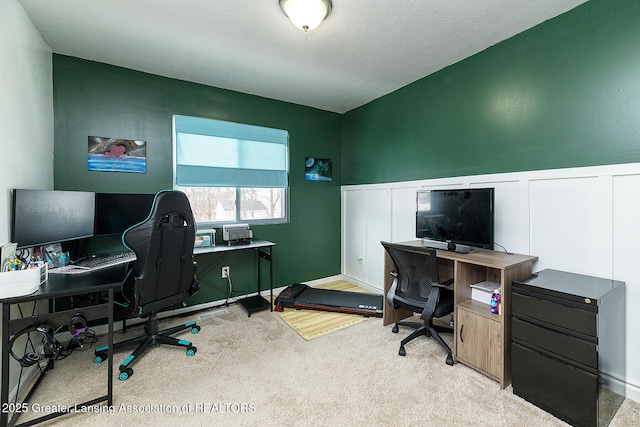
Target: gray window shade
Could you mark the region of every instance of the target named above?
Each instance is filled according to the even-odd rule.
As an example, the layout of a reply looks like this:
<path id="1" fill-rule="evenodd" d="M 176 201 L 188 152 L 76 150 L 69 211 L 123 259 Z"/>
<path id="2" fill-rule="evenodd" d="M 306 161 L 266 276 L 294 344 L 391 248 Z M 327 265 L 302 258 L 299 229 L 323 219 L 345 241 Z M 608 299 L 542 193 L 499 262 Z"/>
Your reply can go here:
<path id="1" fill-rule="evenodd" d="M 210 119 L 174 115 L 174 124 L 176 143 L 176 186 L 218 187 L 271 188 L 286 188 L 288 184 L 288 131 Z"/>

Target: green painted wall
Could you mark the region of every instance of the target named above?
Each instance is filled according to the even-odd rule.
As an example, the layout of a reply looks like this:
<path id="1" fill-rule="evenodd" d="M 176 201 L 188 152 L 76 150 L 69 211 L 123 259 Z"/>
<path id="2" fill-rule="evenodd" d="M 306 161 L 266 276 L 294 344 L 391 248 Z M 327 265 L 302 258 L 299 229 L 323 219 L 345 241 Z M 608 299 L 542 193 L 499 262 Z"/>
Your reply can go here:
<path id="1" fill-rule="evenodd" d="M 341 130 L 341 115 L 302 106 L 144 73 L 61 55 L 53 55 L 55 141 L 54 154 L 54 184 L 56 189 L 104 192 L 154 192 L 172 187 L 172 114 L 177 113 L 226 120 L 288 130 L 290 135 L 290 222 L 286 224 L 252 227 L 255 238 L 274 241 L 274 286 L 280 286 L 340 274 L 340 240 Z M 87 140 L 88 136 L 118 137 L 147 141 L 147 174 L 87 171 Z M 201 277 L 204 286 L 194 302 L 223 299 L 228 285 L 220 276 L 221 265 L 230 265 L 234 289 L 239 293 L 255 291 L 255 262 L 250 254 L 198 257 L 199 272 L 210 272 Z M 312 182 L 304 180 L 304 159 L 308 156 L 333 159 L 333 182 Z M 88 243 L 89 247 L 118 247 L 119 240 L 99 238 Z"/>
<path id="2" fill-rule="evenodd" d="M 390 182 L 429 178 L 634 162 L 640 162 L 640 3 L 636 0 L 591 0 L 580 7 L 350 112 L 343 116 L 343 184 Z"/>

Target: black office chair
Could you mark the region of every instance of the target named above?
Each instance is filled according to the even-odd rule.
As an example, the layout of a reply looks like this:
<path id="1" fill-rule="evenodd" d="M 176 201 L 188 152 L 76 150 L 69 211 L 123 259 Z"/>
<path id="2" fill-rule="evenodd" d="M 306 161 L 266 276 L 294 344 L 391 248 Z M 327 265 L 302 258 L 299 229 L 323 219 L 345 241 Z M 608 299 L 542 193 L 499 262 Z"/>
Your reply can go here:
<path id="1" fill-rule="evenodd" d="M 433 319 L 442 317 L 452 313 L 454 305 L 454 295 L 452 290 L 445 288 L 453 283 L 453 279 L 440 283 L 438 275 L 435 249 L 427 248 L 410 248 L 401 245 L 385 242 L 381 242 L 394 264 L 395 270 L 391 273 L 394 277 L 393 283 L 387 295 L 387 303 L 395 309 L 403 308 L 416 313 L 421 313 L 422 323 L 414 322 L 397 322 L 391 331 L 397 333 L 400 326 L 409 326 L 417 330 L 401 341 L 399 352 L 400 357 L 406 355 L 405 345 L 416 337 L 421 336 L 433 337 L 447 352 L 446 364 L 453 365 L 452 351 L 439 334 L 441 332 L 453 333 L 453 329 L 433 324 Z"/>
<path id="2" fill-rule="evenodd" d="M 194 334 L 199 332 L 200 328 L 194 321 L 158 332 L 157 311 L 183 301 L 198 291 L 198 282 L 195 274 L 196 266 L 193 257 L 195 234 L 195 222 L 189 202 L 185 194 L 179 191 L 161 191 L 155 197 L 151 211 L 146 220 L 126 230 L 122 237 L 123 244 L 136 254 L 136 260 L 123 284 L 122 291 L 127 301 L 130 315 L 140 317 L 147 317 L 145 335 L 114 344 L 113 351 L 138 345 L 119 367 L 119 378 L 124 381 L 134 373 L 130 366 L 153 344 L 166 344 L 186 348 L 186 356 L 193 356 L 198 349 L 188 341 L 174 338 L 169 335 L 188 329 Z M 95 362 L 100 363 L 107 358 L 108 345 L 95 349 Z"/>

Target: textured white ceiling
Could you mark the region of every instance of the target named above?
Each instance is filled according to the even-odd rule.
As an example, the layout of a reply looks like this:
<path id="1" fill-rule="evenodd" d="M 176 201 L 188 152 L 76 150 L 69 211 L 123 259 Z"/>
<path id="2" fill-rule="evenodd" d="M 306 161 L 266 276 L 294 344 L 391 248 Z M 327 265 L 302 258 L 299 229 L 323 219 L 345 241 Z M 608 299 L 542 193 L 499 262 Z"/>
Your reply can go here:
<path id="1" fill-rule="evenodd" d="M 583 0 L 334 0 L 332 13 L 318 29 L 305 33 L 294 27 L 281 11 L 277 0 L 19 0 L 53 52 L 115 65 L 160 75 L 248 93 L 340 113 L 356 108 L 584 3 Z"/>

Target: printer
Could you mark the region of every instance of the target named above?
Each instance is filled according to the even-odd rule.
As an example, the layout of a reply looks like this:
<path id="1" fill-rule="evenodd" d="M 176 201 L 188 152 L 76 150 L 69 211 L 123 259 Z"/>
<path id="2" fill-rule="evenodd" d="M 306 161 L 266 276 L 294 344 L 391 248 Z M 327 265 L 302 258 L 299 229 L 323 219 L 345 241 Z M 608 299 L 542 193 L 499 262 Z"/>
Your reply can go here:
<path id="1" fill-rule="evenodd" d="M 228 245 L 251 242 L 253 236 L 252 232 L 249 227 L 249 224 L 237 224 L 223 225 L 222 236 L 223 240 L 227 242 Z"/>

